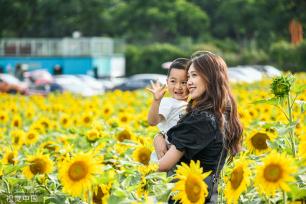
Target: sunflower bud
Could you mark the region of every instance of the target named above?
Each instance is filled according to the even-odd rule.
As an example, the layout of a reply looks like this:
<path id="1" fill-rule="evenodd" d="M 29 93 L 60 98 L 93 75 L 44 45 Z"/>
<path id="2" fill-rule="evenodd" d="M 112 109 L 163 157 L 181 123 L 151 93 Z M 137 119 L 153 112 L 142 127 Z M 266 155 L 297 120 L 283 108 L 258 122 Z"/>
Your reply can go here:
<path id="1" fill-rule="evenodd" d="M 277 97 L 282 98 L 288 95 L 294 80 L 294 77 L 291 75 L 287 75 L 289 76 L 281 76 L 274 78 L 272 83 L 271 86 L 272 93 Z"/>

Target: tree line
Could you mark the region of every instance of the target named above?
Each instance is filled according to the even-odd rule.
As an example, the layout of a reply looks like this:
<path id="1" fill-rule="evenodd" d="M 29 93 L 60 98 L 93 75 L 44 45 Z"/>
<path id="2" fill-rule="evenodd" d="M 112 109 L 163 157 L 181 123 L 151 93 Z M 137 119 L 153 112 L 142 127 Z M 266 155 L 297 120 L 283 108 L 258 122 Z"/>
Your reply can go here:
<path id="1" fill-rule="evenodd" d="M 298 19 L 305 31 L 306 25 L 306 1 L 302 0 L 216 0 L 209 1 L 197 0 L 169 0 L 165 1 L 155 0 L 146 1 L 138 0 L 30 0 L 0 0 L 0 37 L 49 37 L 54 38 L 71 36 L 72 32 L 79 31 L 85 36 L 106 36 L 124 39 L 128 45 L 136 46 L 140 49 L 145 45 L 149 46 L 156 43 L 173 45 L 184 51 L 201 44 L 221 50 L 228 53 L 235 53 L 242 49 L 256 49 L 257 55 L 263 52 L 270 54 L 272 44 L 278 42 L 290 42 L 289 24 L 292 19 Z"/>

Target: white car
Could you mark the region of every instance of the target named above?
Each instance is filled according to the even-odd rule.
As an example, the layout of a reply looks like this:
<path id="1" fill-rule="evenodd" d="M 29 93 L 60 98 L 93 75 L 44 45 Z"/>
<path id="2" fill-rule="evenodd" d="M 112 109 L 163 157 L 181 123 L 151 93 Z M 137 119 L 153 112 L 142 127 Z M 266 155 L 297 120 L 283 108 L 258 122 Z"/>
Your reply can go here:
<path id="1" fill-rule="evenodd" d="M 94 90 L 98 92 L 103 93 L 105 92 L 105 88 L 103 82 L 100 81 L 91 76 L 87 75 L 75 75 L 79 78 L 90 87 Z"/>
<path id="2" fill-rule="evenodd" d="M 129 79 L 138 80 L 149 80 L 158 81 L 162 84 L 166 84 L 167 78 L 167 76 L 162 74 L 134 74 L 136 75 L 132 75 Z"/>
<path id="3" fill-rule="evenodd" d="M 10 74 L 0 74 L 0 80 L 8 84 L 12 85 L 17 86 L 23 89 L 27 89 L 28 87 L 27 83 L 21 81 L 17 78 L 14 76 Z"/>
<path id="4" fill-rule="evenodd" d="M 240 82 L 244 82 L 251 83 L 256 81 L 260 81 L 263 77 L 263 75 L 261 72 L 250 66 L 238 66 L 236 67 L 231 67 L 229 68 L 229 72 L 230 82 L 232 78 L 234 80 L 232 81 Z"/>
<path id="5" fill-rule="evenodd" d="M 282 73 L 283 72 L 274 67 L 270 65 L 252 65 L 252 67 L 261 72 L 265 75 L 269 77 L 271 77 L 280 76 Z"/>
<path id="6" fill-rule="evenodd" d="M 72 93 L 77 94 L 84 96 L 92 96 L 101 94 L 103 92 L 97 91 L 93 89 L 83 81 L 81 79 L 74 75 L 58 75 L 56 76 L 55 77 L 55 82 L 62 86 L 64 90 Z"/>

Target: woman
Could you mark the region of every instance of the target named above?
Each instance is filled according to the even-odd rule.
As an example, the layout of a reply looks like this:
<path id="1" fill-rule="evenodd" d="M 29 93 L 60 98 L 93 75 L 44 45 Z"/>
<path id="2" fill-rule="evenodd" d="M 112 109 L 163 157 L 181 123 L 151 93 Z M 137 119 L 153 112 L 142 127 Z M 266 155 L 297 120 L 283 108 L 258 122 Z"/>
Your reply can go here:
<path id="1" fill-rule="evenodd" d="M 190 93 L 190 101 L 187 107 L 187 112 L 185 116 L 181 118 L 177 125 L 170 129 L 167 133 L 169 141 L 172 145 L 162 158 L 159 161 L 159 171 L 167 171 L 180 162 L 184 162 L 189 164 L 191 160 L 195 161 L 199 160 L 204 171 L 212 171 L 214 175 L 220 162 L 219 169 L 223 167 L 227 153 L 230 153 L 230 159 L 237 154 L 240 149 L 242 131 L 242 127 L 238 119 L 237 106 L 230 89 L 227 71 L 227 66 L 222 58 L 210 52 L 197 52 L 192 58 L 190 63 L 187 68 L 188 74 L 188 78 L 187 87 Z M 159 136 L 153 141 L 157 152 L 161 152 L 165 151 L 165 143 L 163 137 Z"/>

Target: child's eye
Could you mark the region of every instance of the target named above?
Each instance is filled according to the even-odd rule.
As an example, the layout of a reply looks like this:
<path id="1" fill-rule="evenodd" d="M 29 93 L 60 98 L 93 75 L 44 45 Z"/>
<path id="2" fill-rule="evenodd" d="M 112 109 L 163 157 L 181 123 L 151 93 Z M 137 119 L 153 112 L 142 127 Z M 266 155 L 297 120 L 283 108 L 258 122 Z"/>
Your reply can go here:
<path id="1" fill-rule="evenodd" d="M 183 81 L 182 83 L 183 85 L 187 84 L 187 81 Z"/>

